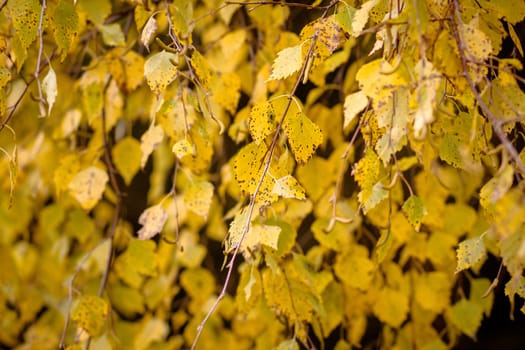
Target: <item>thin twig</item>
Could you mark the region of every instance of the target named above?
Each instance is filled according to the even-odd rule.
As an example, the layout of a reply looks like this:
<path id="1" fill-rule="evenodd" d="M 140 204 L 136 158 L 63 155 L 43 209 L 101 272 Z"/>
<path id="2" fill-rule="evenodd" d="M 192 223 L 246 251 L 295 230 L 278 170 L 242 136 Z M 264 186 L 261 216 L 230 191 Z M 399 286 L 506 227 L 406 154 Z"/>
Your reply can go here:
<path id="1" fill-rule="evenodd" d="M 454 15 L 451 22 L 453 34 L 457 45 L 460 57 L 464 76 L 470 89 L 472 92 L 479 106 L 489 121 L 494 131 L 518 169 L 522 176 L 525 176 L 525 166 L 521 160 L 519 154 L 506 135 L 502 127 L 502 122 L 489 108 L 482 98 L 477 88 L 468 71 L 468 66 L 465 54 L 467 49 L 459 33 L 459 26 L 461 22 L 460 9 L 457 0 L 453 0 L 454 11 Z"/>
<path id="2" fill-rule="evenodd" d="M 269 170 L 274 151 L 286 116 L 293 100 L 293 98 L 299 86 L 306 71 L 308 58 L 313 55 L 314 48 L 317 41 L 317 32 L 313 38 L 299 75 L 289 95 L 282 115 L 277 127 L 269 148 L 263 169 L 255 190 L 251 196 L 248 206 L 248 212 L 246 222 L 243 228 L 242 233 L 231 258 L 227 265 L 227 273 L 225 281 L 219 295 L 197 328 L 197 332 L 190 350 L 194 350 L 196 347 L 205 325 L 218 306 L 220 302 L 224 297 L 227 289 L 229 285 L 235 264 L 235 260 L 239 254 L 240 248 L 249 230 L 251 221 L 255 207 L 257 195 L 259 194 L 263 181 Z"/>
<path id="3" fill-rule="evenodd" d="M 333 3 L 323 6 L 315 6 L 307 4 L 291 2 L 277 1 L 245 1 L 247 2 L 239 1 L 225 1 L 225 5 L 278 5 L 282 7 L 286 6 L 287 7 L 299 7 L 307 9 L 326 10 L 333 6 Z"/>
<path id="4" fill-rule="evenodd" d="M 70 320 L 70 312 L 72 305 L 73 300 L 73 296 L 74 282 L 76 278 L 82 267 L 90 256 L 91 256 L 95 249 L 96 249 L 105 242 L 105 240 L 101 240 L 90 250 L 83 256 L 77 264 L 69 281 L 68 282 L 68 291 L 67 310 L 63 328 L 60 339 L 59 346 L 60 349 L 66 349 L 65 340 L 67 330 L 69 326 Z"/>
<path id="5" fill-rule="evenodd" d="M 108 169 L 109 177 L 112 189 L 114 190 L 117 197 L 117 200 L 112 220 L 108 237 L 109 241 L 109 244 L 106 263 L 97 294 L 98 298 L 102 296 L 106 287 L 113 260 L 114 239 L 121 213 L 122 207 L 123 194 L 120 189 L 116 175 L 118 173 L 113 164 L 111 157 L 111 146 L 108 139 L 106 127 L 106 119 L 105 110 L 103 107 L 101 114 L 102 131 L 104 150 L 104 162 Z M 92 337 L 88 337 L 85 344 L 84 348 L 88 350 L 91 338 Z M 111 81 L 109 78 L 104 89 L 105 94 Z"/>
<path id="6" fill-rule="evenodd" d="M 45 110 L 42 106 L 45 102 L 42 89 L 41 83 L 39 78 L 40 70 L 41 63 L 43 54 L 43 25 L 44 17 L 47 5 L 46 0 L 42 0 L 41 10 L 40 15 L 38 29 L 38 34 L 39 42 L 37 58 L 36 66 L 35 71 L 33 75 L 37 82 L 38 91 L 39 97 L 38 97 L 40 108 L 41 113 Z"/>
<path id="7" fill-rule="evenodd" d="M 341 187 L 347 167 L 347 158 L 351 148 L 354 144 L 363 122 L 363 119 L 361 118 L 344 153 L 342 159 L 333 193 L 330 200 L 332 206 L 331 210 L 332 210 L 331 216 L 328 226 L 323 230 L 326 232 L 331 232 L 337 222 L 348 223 L 353 220 L 350 218 L 344 218 L 336 216 L 336 207 L 338 196 L 341 190 Z"/>

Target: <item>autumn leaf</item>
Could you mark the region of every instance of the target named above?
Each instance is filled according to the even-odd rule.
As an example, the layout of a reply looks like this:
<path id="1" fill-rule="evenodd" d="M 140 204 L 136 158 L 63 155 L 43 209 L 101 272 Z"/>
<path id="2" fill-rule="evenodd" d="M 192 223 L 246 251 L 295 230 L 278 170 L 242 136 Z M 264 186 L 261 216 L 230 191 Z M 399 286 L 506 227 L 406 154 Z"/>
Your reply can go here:
<path id="1" fill-rule="evenodd" d="M 109 178 L 105 171 L 95 166 L 91 166 L 81 171 L 75 175 L 69 183 L 68 188 L 70 192 L 85 210 L 91 210 L 100 200 L 104 191 Z"/>
<path id="2" fill-rule="evenodd" d="M 300 70 L 303 63 L 302 50 L 302 44 L 290 47 L 284 49 L 279 52 L 272 66 L 272 72 L 268 80 L 275 80 L 284 79 L 290 76 L 294 73 Z"/>
<path id="3" fill-rule="evenodd" d="M 140 167 L 143 169 L 145 166 L 150 154 L 155 150 L 160 143 L 164 137 L 164 132 L 161 125 L 151 125 L 149 129 L 142 135 L 141 140 L 140 146 L 141 152 L 141 156 Z"/>
<path id="4" fill-rule="evenodd" d="M 299 113 L 289 114 L 284 121 L 283 128 L 287 134 L 291 149 L 297 162 L 301 164 L 306 163 L 312 156 L 323 140 L 323 134 L 320 128 L 305 115 L 300 112 Z"/>
<path id="5" fill-rule="evenodd" d="M 158 234 L 162 230 L 167 219 L 167 213 L 161 205 L 156 205 L 146 209 L 140 216 L 138 222 L 143 226 L 138 232 L 138 238 L 143 240 L 152 238 Z"/>
<path id="6" fill-rule="evenodd" d="M 148 85 L 153 92 L 159 94 L 163 92 L 166 88 L 175 78 L 177 74 L 177 69 L 176 65 L 178 61 L 178 56 L 172 53 L 164 51 L 151 55 L 144 64 L 144 75 L 148 84 Z"/>

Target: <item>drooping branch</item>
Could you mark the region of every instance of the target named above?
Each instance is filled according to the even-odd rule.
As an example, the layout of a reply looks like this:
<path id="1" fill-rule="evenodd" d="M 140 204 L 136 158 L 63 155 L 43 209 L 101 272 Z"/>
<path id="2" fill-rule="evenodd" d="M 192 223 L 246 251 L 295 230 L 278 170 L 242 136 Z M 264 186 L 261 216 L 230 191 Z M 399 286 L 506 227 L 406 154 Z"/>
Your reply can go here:
<path id="1" fill-rule="evenodd" d="M 227 265 L 227 272 L 225 281 L 221 290 L 217 298 L 197 328 L 197 332 L 190 350 L 195 350 L 205 325 L 216 310 L 219 304 L 224 297 L 229 286 L 235 265 L 235 262 L 238 256 L 243 242 L 250 228 L 256 204 L 256 199 L 259 194 L 265 178 L 269 171 L 274 151 L 283 128 L 283 124 L 293 101 L 298 88 L 303 81 L 303 78 L 308 74 L 309 62 L 313 59 L 314 49 L 317 42 L 318 33 L 317 32 L 312 36 L 311 43 L 293 87 L 287 98 L 287 101 L 266 155 L 264 165 L 256 187 L 250 198 L 246 220 L 239 240 Z M 329 8 L 325 10 L 322 17 L 326 17 Z M 333 1 L 330 6 L 334 6 L 337 2 Z"/>
<path id="2" fill-rule="evenodd" d="M 475 97 L 476 101 L 490 123 L 498 138 L 514 163 L 518 171 L 520 172 L 522 176 L 525 176 L 525 167 L 516 149 L 508 138 L 503 128 L 504 121 L 499 119 L 485 102 L 477 88 L 468 71 L 468 63 L 465 53 L 467 49 L 459 30 L 459 26 L 461 25 L 461 18 L 459 5 L 457 0 L 453 0 L 453 9 L 454 13 L 451 19 L 452 29 L 453 35 L 457 45 L 462 65 L 463 74 L 470 89 Z"/>

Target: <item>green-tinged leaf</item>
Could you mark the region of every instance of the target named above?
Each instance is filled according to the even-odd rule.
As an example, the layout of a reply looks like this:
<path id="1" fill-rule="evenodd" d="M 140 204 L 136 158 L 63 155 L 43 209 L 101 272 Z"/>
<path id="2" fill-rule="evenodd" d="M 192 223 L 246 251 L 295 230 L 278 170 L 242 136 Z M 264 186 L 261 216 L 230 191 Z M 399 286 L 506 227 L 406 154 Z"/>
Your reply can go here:
<path id="1" fill-rule="evenodd" d="M 424 204 L 421 198 L 415 195 L 411 195 L 403 204 L 402 209 L 405 215 L 416 231 L 419 231 L 420 226 L 422 220 L 427 214 Z"/>
<path id="2" fill-rule="evenodd" d="M 464 241 L 460 242 L 458 247 L 456 251 L 457 256 L 457 260 L 456 273 L 461 271 L 472 267 L 481 261 L 486 255 L 486 250 L 482 235 L 479 237 L 471 238 Z"/>
<path id="3" fill-rule="evenodd" d="M 275 80 L 284 79 L 290 76 L 296 72 L 300 70 L 303 63 L 302 50 L 302 44 L 290 47 L 284 49 L 279 52 L 272 66 L 272 72 L 268 80 Z"/>
<path id="4" fill-rule="evenodd" d="M 157 274 L 157 270 L 159 258 L 156 252 L 156 245 L 154 241 L 150 240 L 141 240 L 132 238 L 125 252 L 118 256 L 116 260 L 114 269 L 119 278 L 132 288 L 139 288 L 143 281 L 145 276 L 153 276 Z"/>
<path id="5" fill-rule="evenodd" d="M 167 219 L 167 213 L 161 205 L 156 205 L 146 209 L 140 216 L 138 222 L 143 226 L 138 232 L 138 238 L 142 240 L 146 240 L 151 238 L 157 235 L 162 230 Z"/>
<path id="6" fill-rule="evenodd" d="M 112 159 L 117 169 L 127 185 L 129 185 L 141 166 L 141 143 L 134 138 L 130 137 L 125 137 L 118 142 L 112 149 Z"/>
<path id="7" fill-rule="evenodd" d="M 454 325 L 464 333 L 474 339 L 476 339 L 476 334 L 481 324 L 483 316 L 483 308 L 477 303 L 473 301 L 465 299 L 462 299 L 455 304 L 454 304 L 448 313 L 450 318 L 451 323 Z"/>
<path id="8" fill-rule="evenodd" d="M 104 191 L 109 178 L 105 171 L 97 167 L 91 166 L 81 171 L 75 175 L 69 183 L 68 188 L 70 192 L 85 210 L 91 210 L 100 200 Z"/>
<path id="9" fill-rule="evenodd" d="M 4 88 L 11 79 L 11 74 L 10 70 L 5 67 L 1 66 L 0 67 L 0 89 Z"/>
<path id="10" fill-rule="evenodd" d="M 76 322 L 79 327 L 87 332 L 91 337 L 98 337 L 104 330 L 109 308 L 107 302 L 102 298 L 92 295 L 87 295 L 79 298 L 75 303 L 71 311 L 71 319 Z"/>
<path id="11" fill-rule="evenodd" d="M 7 9 L 18 39 L 23 49 L 26 50 L 36 38 L 40 20 L 41 6 L 39 0 L 20 0 L 18 1 L 11 1 L 7 2 Z"/>
<path id="12" fill-rule="evenodd" d="M 79 17 L 75 7 L 71 1 L 67 0 L 60 0 L 53 13 L 54 36 L 60 53 L 61 62 L 65 59 L 71 48 L 74 41 L 77 37 L 79 33 Z"/>
<path id="13" fill-rule="evenodd" d="M 178 55 L 164 51 L 154 54 L 147 59 L 144 65 L 144 74 L 149 87 L 154 93 L 159 94 L 163 92 L 166 88 L 175 78 L 177 74 L 177 68 L 175 64 L 178 62 Z"/>
<path id="14" fill-rule="evenodd" d="M 290 339 L 280 343 L 277 347 L 276 350 L 299 350 L 299 345 L 295 339 Z"/>
<path id="15" fill-rule="evenodd" d="M 201 267 L 198 267 L 193 269 L 186 269 L 181 273 L 180 278 L 180 284 L 189 295 L 197 300 L 206 300 L 215 290 L 215 281 L 213 275 L 207 270 Z"/>
<path id="16" fill-rule="evenodd" d="M 406 317 L 409 310 L 409 300 L 407 296 L 399 291 L 388 287 L 381 290 L 377 300 L 372 307 L 375 315 L 382 321 L 392 327 L 400 327 Z"/>
<path id="17" fill-rule="evenodd" d="M 111 24 L 105 24 L 101 26 L 102 33 L 102 37 L 105 44 L 109 46 L 121 46 L 125 45 L 125 39 L 124 34 L 121 27 L 118 23 L 113 23 Z"/>
<path id="18" fill-rule="evenodd" d="M 355 8 L 351 6 L 345 1 L 339 2 L 339 6 L 335 15 L 335 21 L 346 33 L 351 34 L 353 33 L 352 27 L 352 23 L 356 10 Z"/>
<path id="19" fill-rule="evenodd" d="M 98 25 L 102 25 L 111 12 L 111 2 L 108 0 L 77 0 L 77 5 L 81 11 L 85 13 L 89 19 Z"/>
<path id="20" fill-rule="evenodd" d="M 142 314 L 145 310 L 144 300 L 144 296 L 137 290 L 121 284 L 118 284 L 108 289 L 109 298 L 111 302 L 111 306 L 127 317 L 133 317 L 138 314 Z"/>

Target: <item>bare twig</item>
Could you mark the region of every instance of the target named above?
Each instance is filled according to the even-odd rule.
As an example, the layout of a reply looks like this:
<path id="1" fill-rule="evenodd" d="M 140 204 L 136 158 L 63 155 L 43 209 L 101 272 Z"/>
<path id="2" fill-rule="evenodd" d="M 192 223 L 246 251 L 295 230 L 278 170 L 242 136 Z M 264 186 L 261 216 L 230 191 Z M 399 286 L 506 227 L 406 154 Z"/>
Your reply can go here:
<path id="1" fill-rule="evenodd" d="M 218 306 L 220 302 L 224 297 L 227 289 L 229 285 L 235 264 L 235 260 L 239 254 L 240 248 L 249 230 L 255 207 L 257 195 L 259 194 L 265 177 L 269 170 L 273 155 L 283 124 L 296 92 L 302 81 L 303 77 L 306 73 L 308 58 L 313 55 L 314 48 L 317 41 L 317 33 L 315 33 L 300 72 L 292 89 L 289 95 L 282 115 L 277 127 L 269 148 L 262 172 L 254 192 L 251 196 L 248 206 L 248 212 L 246 222 L 243 228 L 241 236 L 237 244 L 230 260 L 227 265 L 227 275 L 223 286 L 217 298 L 197 328 L 197 333 L 194 339 L 191 349 L 194 350 L 196 347 L 205 325 Z"/>
<path id="2" fill-rule="evenodd" d="M 276 5 L 290 7 L 299 7 L 308 9 L 323 10 L 330 9 L 333 5 L 333 3 L 323 6 L 315 6 L 307 4 L 291 2 L 277 1 L 245 1 L 247 2 L 239 1 L 225 1 L 225 5 Z"/>
<path id="3" fill-rule="evenodd" d="M 461 22 L 460 10 L 459 5 L 457 0 L 453 0 L 454 11 L 454 15 L 451 22 L 453 34 L 457 45 L 462 65 L 463 73 L 468 85 L 474 96 L 479 106 L 489 121 L 495 133 L 512 160 L 513 160 L 517 169 L 522 174 L 520 175 L 525 176 L 525 166 L 521 160 L 517 151 L 510 141 L 502 128 L 503 122 L 491 111 L 489 107 L 482 98 L 477 88 L 468 71 L 467 59 L 465 53 L 467 50 L 464 42 L 461 37 L 459 30 L 459 26 Z"/>
<path id="4" fill-rule="evenodd" d="M 331 218 L 327 226 L 324 230 L 326 232 L 331 232 L 337 222 L 348 223 L 354 219 L 348 218 L 344 218 L 336 216 L 336 207 L 338 196 L 341 190 L 341 187 L 347 167 L 347 158 L 351 148 L 354 144 L 363 122 L 361 118 L 344 153 L 342 157 L 341 164 L 339 168 L 338 176 L 336 182 L 332 196 L 330 198 L 330 202 L 332 206 Z"/>
<path id="5" fill-rule="evenodd" d="M 76 278 L 82 267 L 90 256 L 91 256 L 95 249 L 96 249 L 105 242 L 105 240 L 101 240 L 90 250 L 82 257 L 75 267 L 74 271 L 71 277 L 68 282 L 68 298 L 67 303 L 68 303 L 66 315 L 63 328 L 60 339 L 59 346 L 60 349 L 65 349 L 66 347 L 65 343 L 65 339 L 70 321 L 70 312 L 72 305 L 73 300 L 73 296 L 74 282 Z"/>
<path id="6" fill-rule="evenodd" d="M 39 97 L 38 97 L 40 109 L 41 116 L 45 116 L 45 109 L 42 107 L 45 102 L 42 89 L 41 83 L 39 78 L 40 70 L 41 63 L 43 54 L 43 25 L 44 17 L 47 5 L 46 0 L 42 0 L 41 10 L 40 15 L 38 29 L 38 34 L 39 42 L 37 58 L 36 66 L 35 71 L 33 75 L 37 82 L 38 91 Z"/>

